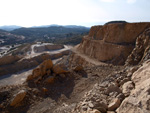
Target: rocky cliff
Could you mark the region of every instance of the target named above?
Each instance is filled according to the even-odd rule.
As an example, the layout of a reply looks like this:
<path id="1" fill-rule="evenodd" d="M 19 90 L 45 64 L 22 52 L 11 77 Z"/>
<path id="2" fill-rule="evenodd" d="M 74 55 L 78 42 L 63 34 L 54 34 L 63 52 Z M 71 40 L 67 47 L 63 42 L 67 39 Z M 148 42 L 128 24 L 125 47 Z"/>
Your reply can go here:
<path id="1" fill-rule="evenodd" d="M 150 61 L 150 31 L 149 25 L 147 22 L 147 26 L 145 28 L 141 27 L 141 32 L 135 39 L 134 37 L 135 42 L 135 47 L 131 52 L 127 58 L 124 69 L 117 73 L 108 75 L 102 82 L 95 84 L 91 90 L 85 94 L 81 100 L 72 112 L 73 113 L 80 113 L 78 112 L 85 113 L 116 113 L 148 113 L 150 112 L 150 108 L 149 104 L 150 96 L 149 89 L 150 91 L 150 86 L 149 82 L 150 76 L 149 77 Z M 88 39 L 88 40 L 95 41 L 95 43 L 99 43 L 92 39 Z M 135 36 L 132 32 L 131 36 Z M 143 26 L 143 23 L 138 24 Z M 132 41 L 130 40 L 130 44 L 132 44 Z M 82 46 L 80 44 L 80 46 L 78 48 Z M 138 33 L 136 30 L 135 32 Z M 90 36 L 92 36 L 91 33 Z M 106 43 L 105 40 L 104 43 Z M 129 38 L 131 39 L 132 37 Z M 113 52 L 113 47 L 112 50 Z"/>
<path id="2" fill-rule="evenodd" d="M 150 23 L 117 23 L 113 24 L 107 24 L 103 26 L 94 26 L 91 28 L 88 36 L 83 37 L 83 39 L 81 43 L 78 47 L 78 49 L 80 52 L 85 54 L 91 57 L 98 59 L 100 61 L 115 64 L 124 64 L 124 63 L 128 56 L 132 51 L 134 47 L 136 39 L 146 28 L 150 27 Z"/>
<path id="3" fill-rule="evenodd" d="M 150 58 L 150 28 L 147 28 L 142 34 L 137 37 L 135 47 L 132 52 L 128 57 L 125 64 L 128 65 L 136 65 L 140 63 L 142 63 L 148 59 Z"/>

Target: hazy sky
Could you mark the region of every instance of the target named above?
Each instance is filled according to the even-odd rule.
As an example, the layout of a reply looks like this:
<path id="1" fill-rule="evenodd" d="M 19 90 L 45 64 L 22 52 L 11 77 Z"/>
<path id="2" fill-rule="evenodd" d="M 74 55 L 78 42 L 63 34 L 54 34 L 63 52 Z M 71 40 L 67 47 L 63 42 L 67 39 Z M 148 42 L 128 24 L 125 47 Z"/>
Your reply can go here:
<path id="1" fill-rule="evenodd" d="M 131 22 L 135 22 L 150 21 L 150 0 L 0 0 L 0 26 L 5 25 L 18 25 L 26 27 L 32 26 L 45 25 L 55 24 L 64 25 L 77 25 L 90 26 L 104 23 L 108 21 L 115 20 L 125 20 Z"/>

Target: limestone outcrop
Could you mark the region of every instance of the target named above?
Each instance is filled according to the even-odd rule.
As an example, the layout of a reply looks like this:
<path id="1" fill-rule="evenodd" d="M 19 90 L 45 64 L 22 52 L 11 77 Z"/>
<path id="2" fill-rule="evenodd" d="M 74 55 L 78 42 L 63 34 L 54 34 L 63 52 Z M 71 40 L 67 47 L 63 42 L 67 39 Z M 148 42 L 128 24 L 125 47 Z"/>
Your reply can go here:
<path id="1" fill-rule="evenodd" d="M 133 90 L 132 91 L 130 95 L 125 99 L 117 110 L 117 113 L 126 113 L 128 112 L 133 113 L 137 112 L 135 113 L 148 113 L 150 112 L 150 108 L 149 104 L 150 100 L 150 92 L 149 94 L 150 88 L 150 73 L 149 75 L 150 71 L 150 62 L 148 61 L 144 63 L 142 67 L 140 67 L 137 71 L 133 73 L 132 78 L 132 80 L 135 85 L 135 89 Z"/>
<path id="2" fill-rule="evenodd" d="M 128 65 L 133 65 L 131 66 L 136 65 L 138 65 L 136 64 L 142 63 L 148 59 L 150 58 L 150 28 L 148 28 L 141 34 L 140 34 L 136 40 L 136 44 L 135 47 L 132 52 L 128 57 L 125 64 Z"/>
<path id="3" fill-rule="evenodd" d="M 83 53 L 100 61 L 108 63 L 119 64 L 123 64 L 126 59 L 131 52 L 134 46 L 130 45 L 127 46 L 114 44 L 110 43 L 106 43 L 103 41 L 95 40 L 91 40 L 89 39 L 84 37 L 81 44 L 79 45 L 78 50 L 82 53 Z"/>
<path id="4" fill-rule="evenodd" d="M 45 83 L 53 83 L 56 78 L 56 74 L 57 75 L 68 73 L 68 71 L 64 69 L 63 69 L 61 65 L 53 65 L 52 61 L 50 60 L 52 59 L 48 59 L 44 61 L 37 67 L 38 68 L 33 69 L 32 74 L 28 76 L 26 81 L 27 81 L 29 85 L 31 84 L 32 86 L 32 83 L 36 83 L 34 84 L 40 83 L 41 85 Z"/>
<path id="5" fill-rule="evenodd" d="M 150 23 L 117 23 L 113 24 L 107 24 L 103 26 L 96 26 L 92 27 L 90 31 L 88 36 L 83 37 L 83 39 L 79 46 L 78 47 L 78 51 L 87 55 L 94 58 L 98 59 L 100 61 L 115 64 L 124 64 L 124 63 L 128 56 L 132 51 L 133 50 L 136 39 L 146 28 L 150 27 Z"/>

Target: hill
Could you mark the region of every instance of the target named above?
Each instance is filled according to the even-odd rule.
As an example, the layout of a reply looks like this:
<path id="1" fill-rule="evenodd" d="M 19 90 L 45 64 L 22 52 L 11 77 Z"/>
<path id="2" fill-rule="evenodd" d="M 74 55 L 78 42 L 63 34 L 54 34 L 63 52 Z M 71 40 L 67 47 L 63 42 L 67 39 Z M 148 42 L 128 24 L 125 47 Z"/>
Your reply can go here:
<path id="1" fill-rule="evenodd" d="M 87 28 L 82 26 L 78 26 L 72 25 L 66 26 L 53 25 L 49 26 L 42 26 L 30 28 L 21 28 L 15 29 L 11 31 L 8 31 L 0 30 L 0 39 L 2 40 L 6 40 L 0 45 L 6 45 L 20 43 L 31 43 L 37 41 L 47 42 L 63 44 L 76 44 L 80 43 L 81 39 L 82 39 L 81 37 L 89 32 L 89 28 Z M 18 40 L 19 37 L 21 37 L 21 40 Z"/>
<path id="2" fill-rule="evenodd" d="M 9 45 L 10 45 L 22 42 L 25 40 L 25 37 L 21 35 L 16 35 L 6 31 L 2 30 L 0 30 L 0 46 Z"/>
<path id="3" fill-rule="evenodd" d="M 89 28 L 83 27 L 78 27 L 74 28 L 76 27 L 72 27 L 56 26 L 49 26 L 51 27 L 47 27 L 33 28 L 22 28 L 16 29 L 12 31 L 11 32 L 11 33 L 19 35 L 22 35 L 26 37 L 38 38 L 51 37 L 49 38 L 54 37 L 61 38 L 65 37 L 70 34 L 72 33 L 73 34 L 80 34 L 86 32 L 90 31 L 89 30 Z"/>
<path id="4" fill-rule="evenodd" d="M 15 29 L 21 28 L 21 26 L 11 25 L 7 25 L 9 26 L 0 26 L 0 29 L 7 31 L 11 31 Z"/>

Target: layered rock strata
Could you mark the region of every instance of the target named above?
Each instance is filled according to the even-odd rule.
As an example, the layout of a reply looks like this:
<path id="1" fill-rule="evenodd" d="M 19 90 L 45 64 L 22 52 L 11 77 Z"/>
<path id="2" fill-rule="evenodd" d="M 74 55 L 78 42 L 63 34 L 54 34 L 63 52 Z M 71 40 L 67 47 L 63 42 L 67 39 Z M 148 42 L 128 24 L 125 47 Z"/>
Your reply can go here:
<path id="1" fill-rule="evenodd" d="M 109 24 L 102 26 L 93 26 L 90 31 L 88 36 L 83 37 L 83 39 L 81 43 L 78 47 L 78 51 L 87 55 L 94 58 L 98 59 L 100 61 L 115 64 L 124 64 L 124 63 L 128 56 L 132 51 L 134 47 L 136 39 L 144 30 L 150 26 L 150 23 L 116 23 L 114 24 Z"/>

